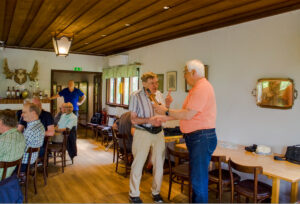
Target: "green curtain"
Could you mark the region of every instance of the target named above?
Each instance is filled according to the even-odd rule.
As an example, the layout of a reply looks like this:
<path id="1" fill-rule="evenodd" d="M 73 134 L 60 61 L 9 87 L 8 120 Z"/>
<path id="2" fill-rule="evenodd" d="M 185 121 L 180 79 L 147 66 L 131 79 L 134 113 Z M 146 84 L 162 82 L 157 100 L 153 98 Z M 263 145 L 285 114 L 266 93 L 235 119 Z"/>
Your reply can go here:
<path id="1" fill-rule="evenodd" d="M 140 65 L 133 64 L 135 65 L 127 65 L 117 66 L 106 68 L 103 69 L 103 74 L 102 72 L 103 79 L 114 78 L 125 77 L 125 78 L 129 77 L 133 77 L 138 76 L 138 67 L 139 69 Z"/>

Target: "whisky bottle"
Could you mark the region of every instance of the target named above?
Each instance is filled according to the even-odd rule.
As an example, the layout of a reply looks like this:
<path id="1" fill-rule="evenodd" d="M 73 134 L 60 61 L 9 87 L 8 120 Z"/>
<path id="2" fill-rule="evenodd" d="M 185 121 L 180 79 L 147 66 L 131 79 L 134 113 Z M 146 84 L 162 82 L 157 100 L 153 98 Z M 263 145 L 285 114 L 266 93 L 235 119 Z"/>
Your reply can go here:
<path id="1" fill-rule="evenodd" d="M 11 98 L 11 92 L 9 88 L 9 86 L 6 92 L 6 98 L 9 99 Z"/>
<path id="2" fill-rule="evenodd" d="M 15 99 L 16 98 L 16 94 L 15 89 L 16 88 L 12 87 L 11 96 L 12 99 Z"/>

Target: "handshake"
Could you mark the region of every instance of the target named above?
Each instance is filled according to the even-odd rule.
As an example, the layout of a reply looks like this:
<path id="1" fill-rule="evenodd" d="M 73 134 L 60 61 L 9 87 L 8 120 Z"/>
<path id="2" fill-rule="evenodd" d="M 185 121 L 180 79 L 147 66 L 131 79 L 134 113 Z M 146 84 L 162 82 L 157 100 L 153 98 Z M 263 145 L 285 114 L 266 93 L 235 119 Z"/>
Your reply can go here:
<path id="1" fill-rule="evenodd" d="M 167 121 L 168 119 L 168 117 L 164 115 L 157 115 L 155 116 L 154 116 L 150 118 L 149 119 L 148 124 L 149 122 L 152 126 L 157 127 L 161 126 L 162 124 L 163 123 Z"/>

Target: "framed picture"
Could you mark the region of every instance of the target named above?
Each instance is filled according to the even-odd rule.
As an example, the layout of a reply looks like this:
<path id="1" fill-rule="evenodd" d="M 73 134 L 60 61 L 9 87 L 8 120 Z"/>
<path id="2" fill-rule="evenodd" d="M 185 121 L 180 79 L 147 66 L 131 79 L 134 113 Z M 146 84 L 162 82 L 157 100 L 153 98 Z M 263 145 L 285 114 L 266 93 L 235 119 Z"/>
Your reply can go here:
<path id="1" fill-rule="evenodd" d="M 186 79 L 185 81 L 185 92 L 189 92 L 189 91 L 191 88 L 192 87 L 188 85 Z M 204 65 L 205 67 L 205 77 L 208 81 L 208 65 Z"/>
<path id="2" fill-rule="evenodd" d="M 159 86 L 158 89 L 162 94 L 164 90 L 164 74 L 157 74 Z"/>
<path id="3" fill-rule="evenodd" d="M 167 72 L 167 91 L 176 91 L 177 89 L 177 71 L 169 71 L 171 72 Z"/>

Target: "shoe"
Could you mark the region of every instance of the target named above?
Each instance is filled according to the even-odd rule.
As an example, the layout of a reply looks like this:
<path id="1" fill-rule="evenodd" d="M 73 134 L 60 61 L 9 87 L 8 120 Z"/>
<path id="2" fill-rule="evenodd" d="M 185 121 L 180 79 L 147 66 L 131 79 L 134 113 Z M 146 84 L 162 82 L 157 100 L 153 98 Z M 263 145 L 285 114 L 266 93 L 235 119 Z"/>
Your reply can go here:
<path id="1" fill-rule="evenodd" d="M 132 203 L 143 203 L 143 201 L 139 198 L 141 197 L 133 197 L 129 196 L 129 202 Z"/>
<path id="2" fill-rule="evenodd" d="M 160 194 L 154 195 L 152 194 L 153 201 L 156 203 L 164 203 L 164 202 Z"/>

